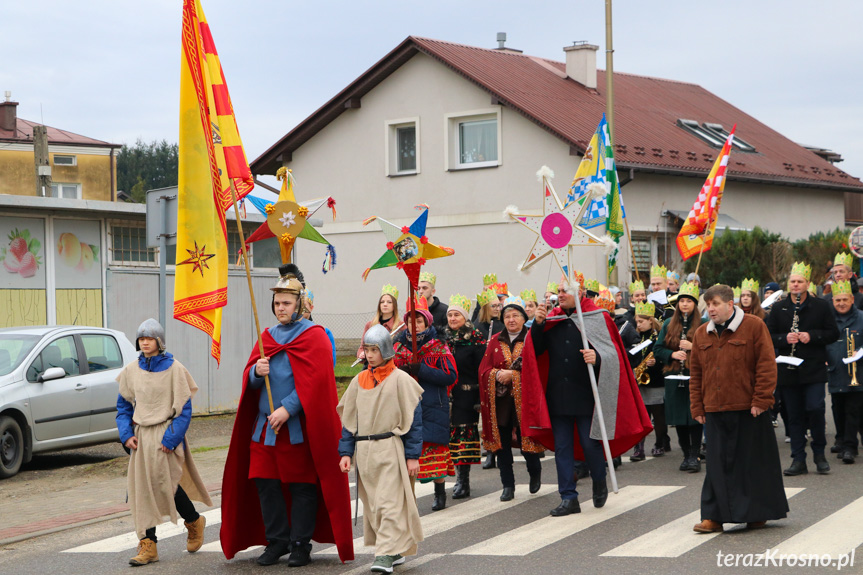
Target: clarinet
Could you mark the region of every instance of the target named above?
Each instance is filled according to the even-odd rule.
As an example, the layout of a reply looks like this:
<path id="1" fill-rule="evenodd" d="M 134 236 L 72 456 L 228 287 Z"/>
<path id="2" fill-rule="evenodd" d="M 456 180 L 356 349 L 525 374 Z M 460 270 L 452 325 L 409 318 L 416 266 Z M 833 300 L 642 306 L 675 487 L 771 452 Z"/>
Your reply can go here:
<path id="1" fill-rule="evenodd" d="M 796 295 L 792 294 L 792 299 L 794 304 L 792 325 L 790 331 L 792 333 L 799 333 L 799 316 L 797 307 L 800 303 L 801 298 L 802 300 L 801 294 Z M 796 342 L 792 343 L 790 355 L 791 357 L 795 357 L 796 346 L 797 344 Z M 790 365 L 786 367 L 789 369 L 796 369 L 796 366 L 790 366 Z"/>
<path id="2" fill-rule="evenodd" d="M 681 333 L 680 341 L 687 341 L 687 334 L 689 323 L 689 315 L 683 314 L 682 328 Z M 688 360 L 688 352 L 684 352 L 687 353 L 687 359 L 681 362 L 681 372 L 687 368 Z M 684 380 L 679 380 L 678 384 L 678 388 L 684 388 L 687 386 L 687 382 Z"/>

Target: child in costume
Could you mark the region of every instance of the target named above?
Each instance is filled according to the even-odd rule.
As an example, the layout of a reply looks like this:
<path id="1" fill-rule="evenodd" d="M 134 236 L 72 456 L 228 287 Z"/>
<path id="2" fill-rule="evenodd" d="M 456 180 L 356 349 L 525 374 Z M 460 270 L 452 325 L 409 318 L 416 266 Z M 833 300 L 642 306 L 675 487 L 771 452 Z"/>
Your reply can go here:
<path id="1" fill-rule="evenodd" d="M 116 419 L 121 441 L 130 453 L 128 472 L 128 494 L 131 512 L 139 541 L 136 556 L 128 561 L 133 567 L 158 562 L 156 526 L 164 521 L 176 522 L 179 515 L 183 517 L 187 531 L 187 549 L 191 554 L 202 547 L 206 519 L 195 510 L 192 499 L 212 507 L 212 502 L 196 469 L 185 435 L 190 423 L 192 411 L 191 400 L 198 388 L 187 369 L 166 352 L 164 330 L 156 320 L 148 319 L 139 326 L 136 336 L 136 347 L 141 353 L 137 361 L 126 366 L 118 375 L 119 390 Z"/>
<path id="2" fill-rule="evenodd" d="M 375 546 L 375 560 L 371 568 L 372 572 L 392 573 L 394 565 L 403 564 L 405 555 L 416 555 L 417 545 L 423 538 L 419 515 L 412 489 L 413 478 L 419 472 L 419 460 L 422 450 L 422 387 L 405 372 L 396 368 L 393 358 L 395 354 L 391 337 L 383 325 L 373 325 L 364 335 L 362 347 L 370 367 L 353 378 L 337 407 L 343 427 L 339 448 L 341 471 L 349 472 L 353 458 L 357 469 L 357 490 L 363 505 L 364 545 Z"/>
<path id="3" fill-rule="evenodd" d="M 353 559 L 352 531 L 350 524 L 350 498 L 347 477 L 339 472 L 336 450 L 341 428 L 336 410 L 337 399 L 330 342 L 323 328 L 303 317 L 304 293 L 302 273 L 294 264 L 279 267 L 280 277 L 273 289 L 272 311 L 280 323 L 261 333 L 265 357 L 261 357 L 258 345 L 254 346 L 243 376 L 243 389 L 234 426 L 223 479 L 221 545 L 228 560 L 239 551 L 255 545 L 268 545 L 256 561 L 262 565 L 276 564 L 280 557 L 289 553 L 288 566 L 298 567 L 310 563 L 311 541 L 336 543 L 342 561 Z M 268 377 L 271 401 L 264 380 Z"/>

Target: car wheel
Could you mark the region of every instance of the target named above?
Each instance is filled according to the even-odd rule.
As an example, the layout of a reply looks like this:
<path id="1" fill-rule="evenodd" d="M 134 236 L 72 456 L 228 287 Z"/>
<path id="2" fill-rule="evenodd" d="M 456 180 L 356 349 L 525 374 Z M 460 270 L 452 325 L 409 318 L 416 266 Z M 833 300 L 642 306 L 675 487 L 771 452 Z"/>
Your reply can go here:
<path id="1" fill-rule="evenodd" d="M 23 437 L 21 428 L 16 420 L 7 416 L 2 416 L 0 419 L 0 479 L 8 478 L 17 474 L 23 461 L 24 445 Z"/>

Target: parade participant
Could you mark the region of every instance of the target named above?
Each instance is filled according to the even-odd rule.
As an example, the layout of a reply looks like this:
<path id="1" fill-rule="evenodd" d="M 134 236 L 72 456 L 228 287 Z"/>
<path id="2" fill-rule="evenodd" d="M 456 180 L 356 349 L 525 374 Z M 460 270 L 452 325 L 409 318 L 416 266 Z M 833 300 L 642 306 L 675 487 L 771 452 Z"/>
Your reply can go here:
<path id="1" fill-rule="evenodd" d="M 536 291 L 532 289 L 524 289 L 519 294 L 524 303 L 524 309 L 528 317 L 528 321 L 526 325 L 529 328 L 533 321 L 538 302 Z"/>
<path id="2" fill-rule="evenodd" d="M 779 284 L 775 282 L 768 282 L 765 286 L 762 301 L 766 301 L 772 294 L 780 290 Z M 761 306 L 765 313 L 765 317 L 769 314 L 772 307 L 772 303 L 770 306 L 766 307 Z"/>
<path id="3" fill-rule="evenodd" d="M 667 286 L 667 270 L 665 266 L 655 265 L 651 267 L 650 274 L 650 285 L 649 283 L 650 292 L 653 293 L 666 290 Z"/>
<path id="4" fill-rule="evenodd" d="M 447 315 L 448 325 L 444 333 L 446 343 L 455 360 L 458 377 L 458 382 L 453 388 L 451 398 L 451 417 L 449 447 L 457 478 L 453 491 L 453 499 L 462 499 L 470 496 L 470 476 L 471 466 L 480 463 L 480 439 L 478 427 L 480 398 L 479 381 L 479 368 L 486 345 L 483 335 L 468 320 L 471 301 L 464 296 L 457 294 L 450 297 Z"/>
<path id="5" fill-rule="evenodd" d="M 419 470 L 419 459 L 422 449 L 422 426 L 421 387 L 411 376 L 395 367 L 393 341 L 385 327 L 376 324 L 364 334 L 363 345 L 369 366 L 352 379 L 337 407 L 343 427 L 338 449 L 341 456 L 340 470 L 347 475 L 353 461 L 356 465 L 357 494 L 363 505 L 363 536 L 365 546 L 375 546 L 375 558 L 371 572 L 393 573 L 393 566 L 404 563 L 406 555 L 415 555 L 423 536 L 412 483 Z"/>
<path id="6" fill-rule="evenodd" d="M 741 292 L 741 287 L 737 286 L 732 288 L 733 302 L 736 306 L 739 302 L 739 300 Z"/>
<path id="7" fill-rule="evenodd" d="M 490 288 L 477 296 L 477 300 L 480 311 L 476 322 L 474 322 L 475 327 L 480 331 L 486 340 L 491 335 L 499 333 L 503 329 L 503 325 L 500 319 L 500 313 L 502 305 L 494 289 Z"/>
<path id="8" fill-rule="evenodd" d="M 782 363 L 778 365 L 778 383 L 782 401 L 785 405 L 793 461 L 790 467 L 784 470 L 784 475 L 793 476 L 808 473 L 806 462 L 807 426 L 811 433 L 813 458 L 818 474 L 829 474 L 830 468 L 824 454 L 826 444 L 825 429 L 825 384 L 828 379 L 826 346 L 839 339 L 839 332 L 830 306 L 826 301 L 811 296 L 807 289 L 812 268 L 803 262 L 795 262 L 788 279 L 789 297 L 774 304 L 766 320 L 777 356 L 798 358 L 804 361 L 798 366 Z"/>
<path id="9" fill-rule="evenodd" d="M 646 301 L 646 297 L 647 293 L 643 281 L 640 280 L 636 280 L 628 285 L 629 296 L 629 307 L 624 316 L 624 320 L 630 324 L 633 329 L 636 329 L 635 312 L 635 306 L 637 303 Z"/>
<path id="10" fill-rule="evenodd" d="M 544 295 L 544 302 L 548 302 L 551 298 L 556 304 L 556 300 L 558 291 L 558 284 L 555 282 L 548 282 L 547 284 L 546 291 Z"/>
<path id="11" fill-rule="evenodd" d="M 744 279 L 741 284 L 740 303 L 740 307 L 744 313 L 754 315 L 760 319 L 764 319 L 766 314 L 762 308 L 758 294 L 759 290 L 759 284 L 757 280 L 753 279 Z"/>
<path id="12" fill-rule="evenodd" d="M 587 461 L 593 481 L 593 503 L 596 508 L 604 506 L 608 495 L 604 455 L 593 392 L 588 371 L 588 364 L 594 364 L 599 399 L 606 414 L 605 425 L 612 457 L 617 457 L 631 448 L 651 430 L 648 416 L 642 402 L 617 329 L 609 315 L 596 307 L 590 299 L 582 298 L 580 302 L 589 349 L 581 349 L 582 337 L 577 322 L 575 286 L 570 287 L 563 277 L 558 294 L 560 306 L 549 313 L 544 305 L 538 308 L 523 351 L 522 388 L 522 432 L 547 448 L 554 450 L 561 503 L 550 514 L 556 517 L 580 512 L 573 462 L 579 458 Z"/>
<path id="13" fill-rule="evenodd" d="M 541 464 L 539 454 L 543 452 L 543 448 L 521 433 L 522 407 L 521 376 L 521 355 L 528 330 L 525 326 L 527 319 L 520 297 L 506 299 L 502 314 L 505 330 L 494 336 L 485 350 L 479 370 L 480 391 L 483 422 L 483 442 L 486 449 L 497 454 L 497 463 L 503 488 L 500 501 L 509 501 L 514 498 L 515 480 L 513 469 L 512 438 L 515 433 L 525 460 L 530 479 L 529 492 L 535 494 L 541 487 Z"/>
<path id="14" fill-rule="evenodd" d="M 789 509 L 784 491 L 778 450 L 768 411 L 773 402 L 773 391 L 776 385 L 776 366 L 769 333 L 764 323 L 734 306 L 732 289 L 721 284 L 709 288 L 705 294 L 710 321 L 697 329 L 693 340 L 690 389 L 692 415 L 699 423 L 705 425 L 708 446 L 707 467 L 701 498 L 701 522 L 694 526 L 694 531 L 701 533 L 722 532 L 722 523 L 746 523 L 749 529 L 764 528 L 766 521 L 785 518 Z"/>
<path id="15" fill-rule="evenodd" d="M 396 340 L 395 365 L 415 378 L 423 389 L 422 400 L 422 451 L 419 463 L 418 480 L 422 483 L 435 482 L 435 494 L 432 511 L 444 509 L 446 505 L 445 477 L 456 475 L 449 449 L 450 431 L 449 402 L 449 388 L 457 383 L 457 372 L 454 358 L 445 344 L 439 340 L 425 297 L 417 297 L 414 303 L 415 309 L 414 320 L 410 316 L 410 301 L 403 319 L 408 328 L 399 334 Z M 413 343 L 411 334 L 414 329 L 415 322 L 417 355 L 413 357 Z"/>
<path id="16" fill-rule="evenodd" d="M 434 294 L 436 293 L 436 275 L 430 272 L 421 272 L 419 276 L 417 295 L 424 297 L 429 304 L 429 311 L 433 317 L 433 324 L 438 333 L 442 335 L 447 325 L 447 310 L 448 306 L 440 301 Z"/>
<path id="17" fill-rule="evenodd" d="M 680 281 L 680 274 L 677 272 L 672 270 L 668 270 L 666 275 L 667 281 L 667 286 L 666 290 L 670 296 L 677 293 L 679 291 Z"/>
<path id="18" fill-rule="evenodd" d="M 306 290 L 305 293 L 303 317 L 308 320 L 314 322 L 312 315 L 314 308 L 314 293 L 310 290 Z M 337 359 L 335 341 L 333 333 L 328 328 L 323 326 L 327 336 L 330 341 L 332 349 L 333 363 L 335 367 Z"/>
<path id="19" fill-rule="evenodd" d="M 243 386 L 226 462 L 222 486 L 222 516 L 221 541 L 224 554 L 229 559 L 242 550 L 255 545 L 268 545 L 256 561 L 262 565 L 276 564 L 281 556 L 289 553 L 288 566 L 301 566 L 310 563 L 311 539 L 321 543 L 335 543 L 342 562 L 353 559 L 348 480 L 338 469 L 339 458 L 335 448 L 340 436 L 341 425 L 335 408 L 338 402 L 332 363 L 321 360 L 330 356 L 330 344 L 323 329 L 303 317 L 303 294 L 302 274 L 294 263 L 279 267 L 280 276 L 273 289 L 272 310 L 279 323 L 260 334 L 265 353 L 263 358 L 257 345 L 253 349 L 243 375 Z M 264 384 L 268 376 L 272 402 Z"/>
<path id="20" fill-rule="evenodd" d="M 842 360 L 857 351 L 863 342 L 863 312 L 854 307 L 854 298 L 850 282 L 846 280 L 833 282 L 832 291 L 833 312 L 841 338 L 827 346 L 829 379 L 828 386 L 836 431 L 836 451 L 845 464 L 853 464 L 858 453 L 858 434 L 860 430 L 861 414 L 863 407 L 863 386 L 857 384 L 856 364 L 845 365 Z"/>
<path id="21" fill-rule="evenodd" d="M 374 325 L 383 325 L 390 333 L 399 325 L 398 300 L 399 291 L 397 287 L 389 284 L 382 287 L 374 318 L 364 326 L 363 334 Z M 362 346 L 359 346 L 357 353 L 357 359 L 364 359 Z"/>
<path id="22" fill-rule="evenodd" d="M 592 299 L 597 297 L 600 291 L 600 284 L 598 280 L 594 279 L 586 279 L 584 283 L 584 289 L 586 293 L 586 297 Z"/>
<path id="23" fill-rule="evenodd" d="M 848 281 L 851 288 L 854 301 L 854 307 L 858 309 L 863 309 L 863 293 L 860 293 L 853 270 L 854 257 L 850 254 L 841 252 L 836 254 L 830 272 L 832 276 L 834 284 L 841 281 Z M 831 300 L 831 294 L 823 296 L 824 299 Z"/>
<path id="24" fill-rule="evenodd" d="M 643 401 L 648 413 L 652 417 L 656 440 L 655 444 L 651 451 L 651 456 L 658 457 L 671 450 L 666 421 L 664 402 L 664 381 L 662 364 L 656 359 L 654 348 L 661 325 L 655 317 L 655 305 L 650 302 L 643 302 L 636 305 L 637 339 L 626 346 L 628 350 L 649 340 L 653 342 L 635 354 L 627 353 Z M 635 447 L 631 461 L 643 461 L 646 457 L 643 438 Z"/>
<path id="25" fill-rule="evenodd" d="M 696 273 L 693 272 L 689 274 L 688 273 L 686 283 L 693 283 L 698 286 L 700 292 L 701 288 L 701 281 L 700 276 Z M 699 296 L 698 309 L 699 315 L 704 316 L 706 311 L 706 304 L 704 301 L 703 296 Z"/>
<path id="26" fill-rule="evenodd" d="M 197 552 L 203 543 L 206 518 L 197 512 L 192 499 L 212 507 L 212 502 L 193 461 L 192 452 L 185 437 L 192 416 L 192 399 L 198 388 L 189 371 L 166 350 L 164 328 L 152 317 L 139 325 L 136 335 L 136 349 L 141 352 L 137 360 L 127 365 L 117 377 L 119 389 L 116 420 L 121 442 L 130 454 L 127 478 L 127 491 L 131 514 L 139 541 L 136 556 L 129 560 L 130 565 L 139 566 L 158 561 L 156 526 L 165 521 L 177 522 L 178 514 L 183 517 L 187 531 L 187 552 Z"/>
<path id="27" fill-rule="evenodd" d="M 679 470 L 693 473 L 701 471 L 701 464 L 698 457 L 704 426 L 692 417 L 690 409 L 690 368 L 689 353 L 692 349 L 692 339 L 701 322 L 701 317 L 696 310 L 699 294 L 698 285 L 689 283 L 681 286 L 674 315 L 663 324 L 653 348 L 655 356 L 663 365 L 664 383 L 665 392 L 664 397 L 666 424 L 675 426 L 683 456 Z"/>
<path id="28" fill-rule="evenodd" d="M 482 293 L 486 292 L 490 288 L 494 285 L 498 283 L 497 275 L 493 273 L 483 275 L 483 284 Z M 477 300 L 477 304 L 472 314 L 471 319 L 471 323 L 476 326 L 479 320 L 478 317 L 482 307 Z"/>

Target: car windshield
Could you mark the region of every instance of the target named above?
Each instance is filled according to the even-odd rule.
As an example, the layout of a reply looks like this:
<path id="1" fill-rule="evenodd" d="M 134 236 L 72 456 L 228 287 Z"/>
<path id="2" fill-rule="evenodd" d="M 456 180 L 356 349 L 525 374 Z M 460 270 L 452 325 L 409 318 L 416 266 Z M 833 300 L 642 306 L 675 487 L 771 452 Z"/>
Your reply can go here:
<path id="1" fill-rule="evenodd" d="M 35 335 L 11 334 L 0 334 L 0 376 L 7 375 L 17 368 L 42 337 Z"/>

